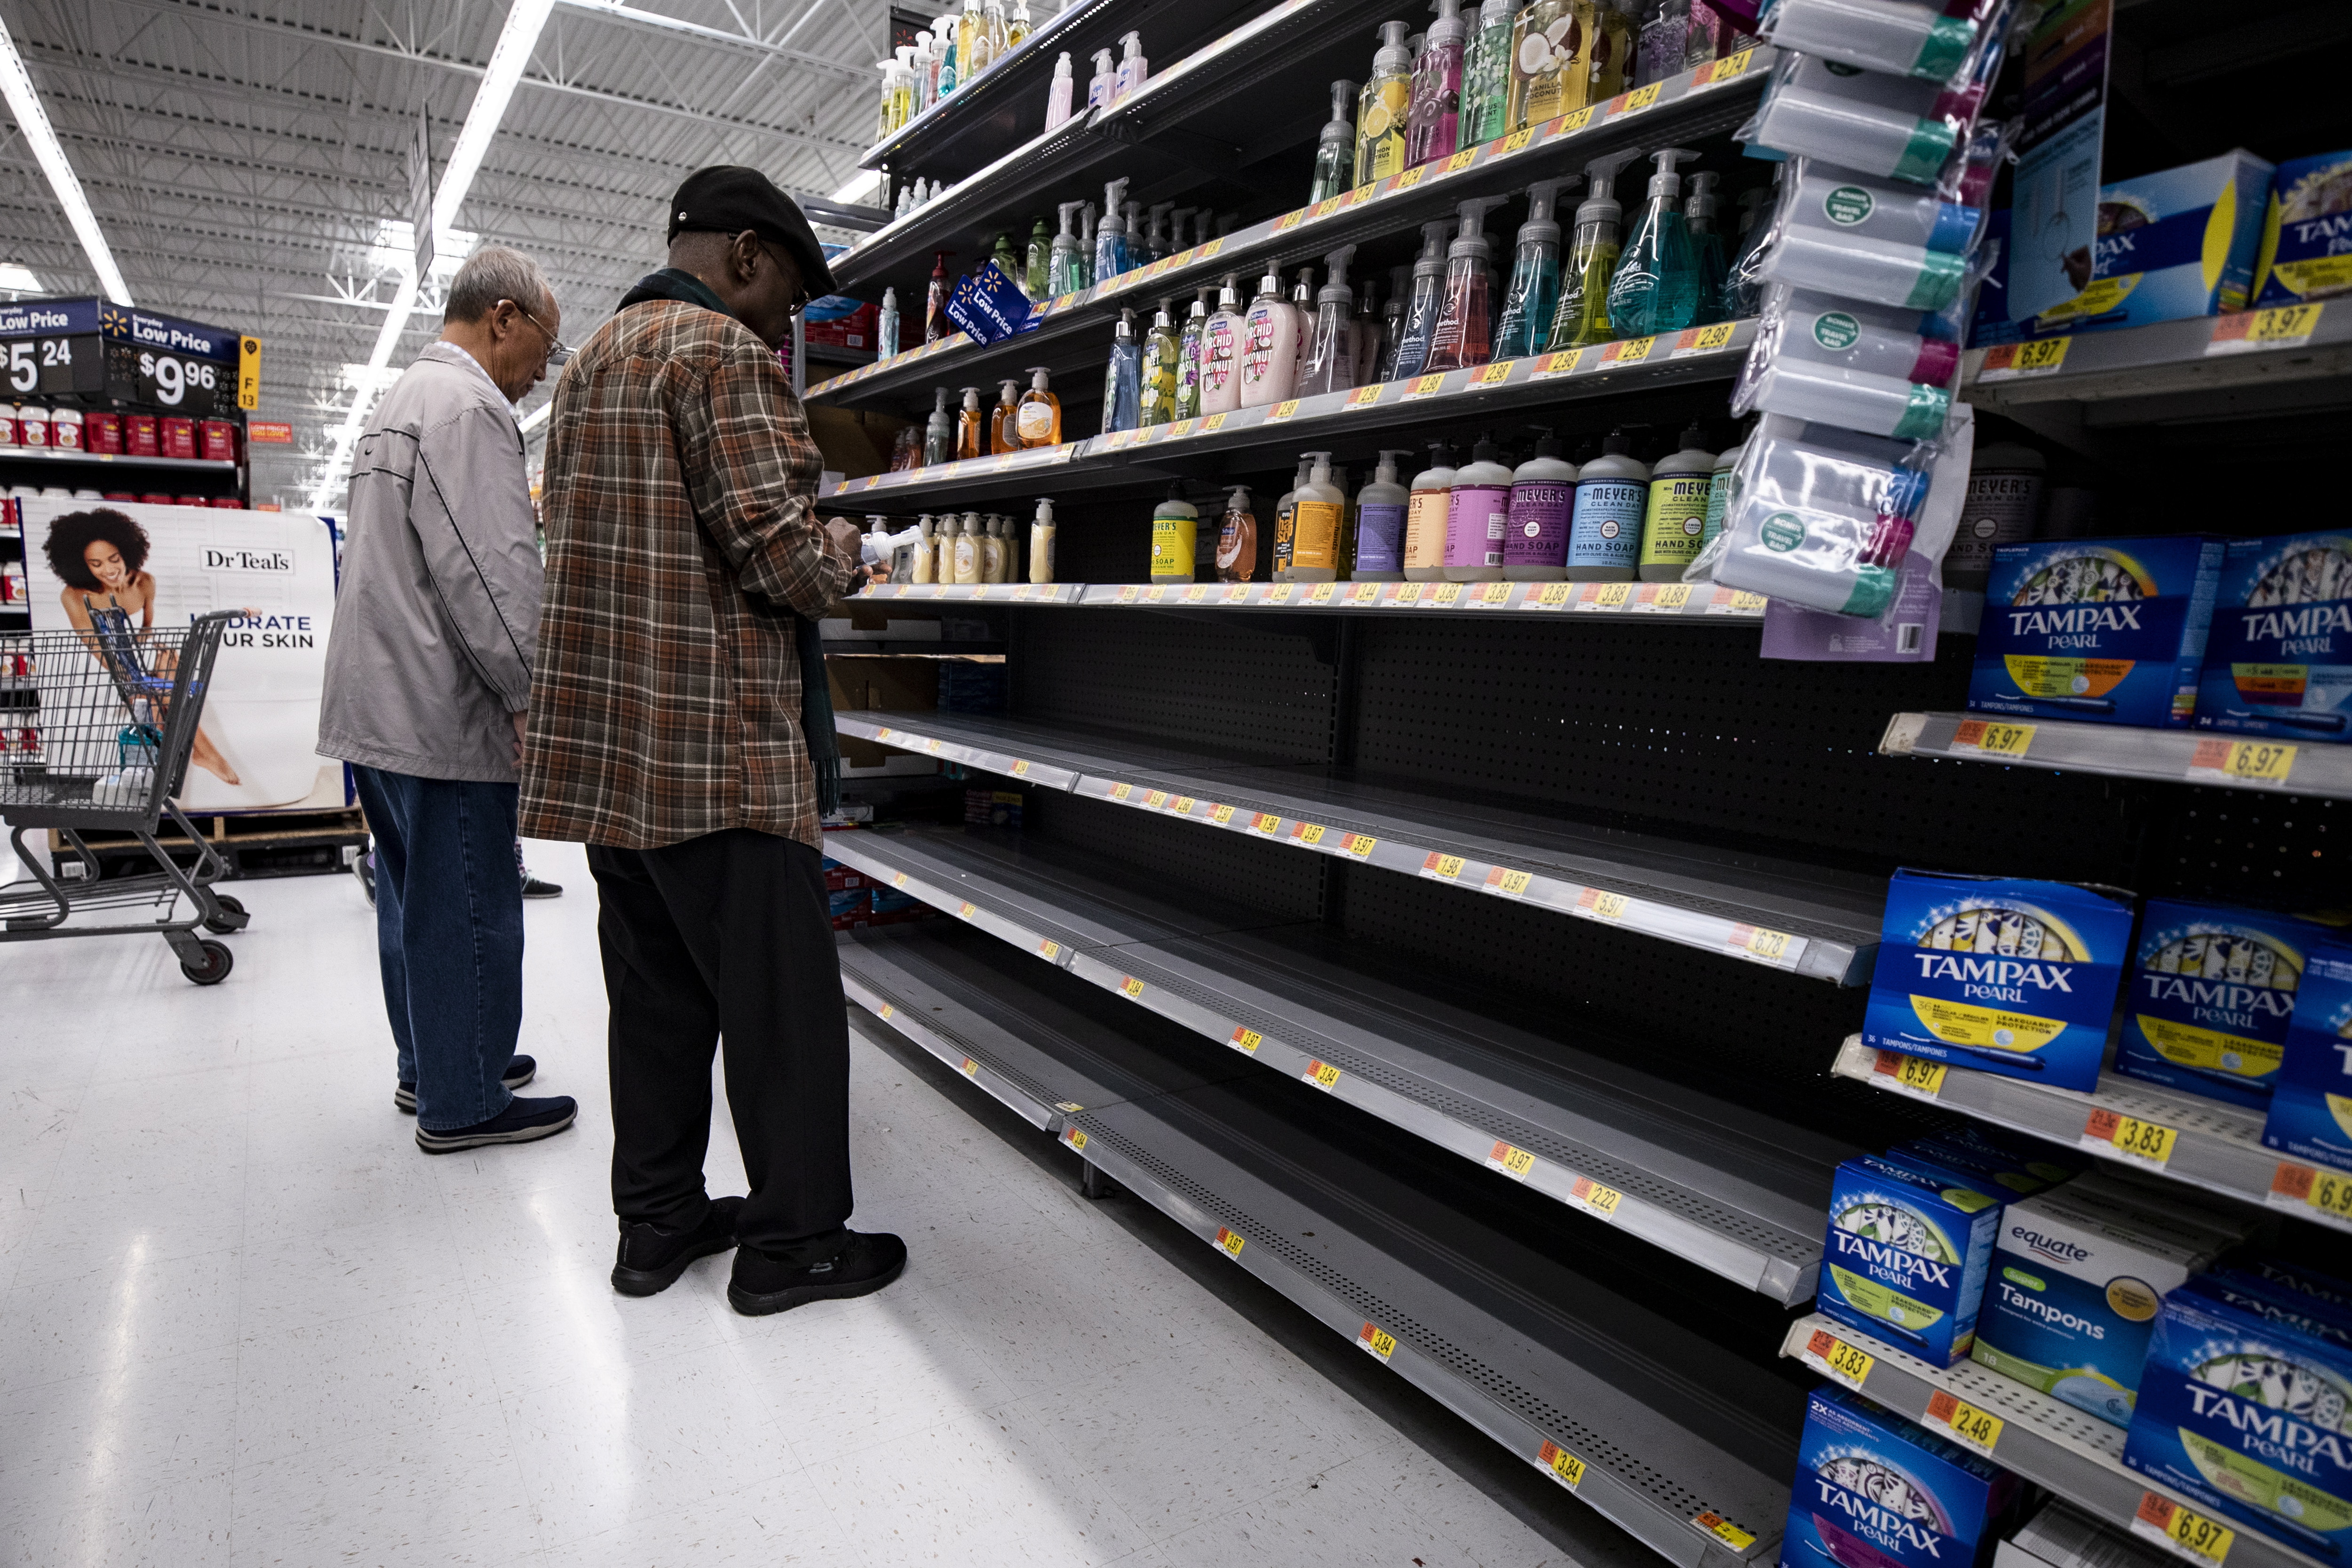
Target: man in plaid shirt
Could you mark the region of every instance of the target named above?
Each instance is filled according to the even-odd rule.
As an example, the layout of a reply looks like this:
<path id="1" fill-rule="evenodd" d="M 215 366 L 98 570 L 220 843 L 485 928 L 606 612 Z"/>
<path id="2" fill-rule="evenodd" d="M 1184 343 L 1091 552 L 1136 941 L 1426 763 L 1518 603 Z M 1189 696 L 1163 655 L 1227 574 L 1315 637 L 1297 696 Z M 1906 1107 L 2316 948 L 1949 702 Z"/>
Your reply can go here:
<path id="1" fill-rule="evenodd" d="M 860 547 L 854 523 L 818 523 L 812 502 L 821 460 L 775 353 L 806 300 L 834 287 L 823 253 L 795 204 L 754 169 L 719 166 L 691 174 L 670 203 L 668 267 L 642 279 L 573 357 L 556 388 L 544 461 L 546 576 L 525 750 L 521 830 L 530 837 L 585 842 L 600 900 L 599 937 L 608 991 L 614 1201 L 622 1232 L 614 1287 L 634 1296 L 666 1289 L 695 1258 L 736 1247 L 729 1296 L 751 1315 L 881 1289 L 905 1266 L 898 1237 L 850 1231 L 846 1025 L 822 866 L 819 813 L 837 804 L 838 762 L 816 622 L 856 576 Z M 751 1187 L 749 1197 L 709 1199 L 703 1185 L 714 1044 L 723 1039 L 728 1101 Z"/>

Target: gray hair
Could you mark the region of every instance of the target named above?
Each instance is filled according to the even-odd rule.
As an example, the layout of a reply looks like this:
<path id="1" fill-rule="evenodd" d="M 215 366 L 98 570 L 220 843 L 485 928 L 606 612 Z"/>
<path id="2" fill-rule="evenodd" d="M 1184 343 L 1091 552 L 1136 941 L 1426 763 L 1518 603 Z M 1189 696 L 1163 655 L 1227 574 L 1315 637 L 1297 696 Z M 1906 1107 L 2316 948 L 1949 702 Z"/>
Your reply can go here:
<path id="1" fill-rule="evenodd" d="M 553 297 L 537 264 L 520 251 L 501 247 L 487 247 L 468 257 L 449 283 L 445 295 L 445 323 L 475 323 L 489 313 L 501 300 L 511 300 L 527 311 L 539 312 Z"/>

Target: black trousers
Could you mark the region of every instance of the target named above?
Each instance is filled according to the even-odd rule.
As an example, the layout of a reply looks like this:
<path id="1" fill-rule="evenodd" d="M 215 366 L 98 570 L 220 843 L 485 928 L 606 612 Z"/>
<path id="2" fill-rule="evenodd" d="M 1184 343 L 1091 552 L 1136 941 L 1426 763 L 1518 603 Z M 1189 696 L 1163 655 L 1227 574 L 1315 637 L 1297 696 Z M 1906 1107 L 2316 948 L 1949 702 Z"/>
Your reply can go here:
<path id="1" fill-rule="evenodd" d="M 732 828 L 647 851 L 590 846 L 586 854 L 600 896 L 599 937 L 609 1001 L 608 1052 L 614 1137 L 612 1184 L 618 1218 L 674 1230 L 700 1224 L 708 1203 L 703 1171 L 711 1110 L 713 1047 L 723 1040 L 727 1099 L 751 1190 L 738 1226 L 738 1241 L 788 1258 L 828 1253 L 853 1208 L 847 1128 L 848 1032 L 820 854 L 799 841 Z"/>

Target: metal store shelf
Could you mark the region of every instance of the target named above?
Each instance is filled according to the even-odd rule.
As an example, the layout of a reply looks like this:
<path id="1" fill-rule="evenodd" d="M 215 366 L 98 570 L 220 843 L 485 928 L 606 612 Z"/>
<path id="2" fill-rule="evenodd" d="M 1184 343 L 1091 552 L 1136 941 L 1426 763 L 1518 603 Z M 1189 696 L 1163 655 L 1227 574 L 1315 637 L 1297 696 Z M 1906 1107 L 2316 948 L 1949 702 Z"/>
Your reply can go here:
<path id="1" fill-rule="evenodd" d="M 1621 1295 L 1578 1220 L 1496 1201 L 1481 1173 L 1456 1168 L 1375 1127 L 1369 1137 L 1256 1074 L 1219 1082 L 1187 1055 L 1194 1041 L 1133 1010 L 1107 1028 L 1046 972 L 1008 973 L 959 931 L 937 923 L 862 932 L 842 945 L 845 978 L 853 1001 L 1029 1117 L 1045 1121 L 1082 1158 L 1574 1492 L 1608 1519 L 1684 1568 L 1770 1562 L 1785 1513 L 1801 1394 L 1769 1369 Z"/>
<path id="2" fill-rule="evenodd" d="M 1848 985 L 1865 983 L 1881 926 L 1885 889 L 1881 879 L 1549 818 L 1499 806 L 1466 804 L 1332 777 L 1320 768 L 1261 767 L 1213 756 L 972 714 L 837 712 L 839 731 L 1015 778 L 1409 875 L 1423 876 L 1588 919 L 1602 920 L 1670 942 Z"/>
<path id="3" fill-rule="evenodd" d="M 0 461 L 61 463 L 71 466 L 109 466 L 213 473 L 233 473 L 240 467 L 235 459 L 175 458 L 154 456 L 95 452 L 53 448 L 16 447 L 0 448 Z"/>
<path id="4" fill-rule="evenodd" d="M 1755 1110 L 1619 1065 L 1617 1061 L 1482 1014 L 1451 993 L 1381 982 L 1337 961 L 1317 927 L 1190 900 L 1181 910 L 1100 882 L 1033 853 L 1009 851 L 959 834 L 833 834 L 829 854 L 1286 1076 L 1300 1079 L 1437 1146 L 1504 1173 L 1652 1245 L 1785 1304 L 1811 1297 L 1831 1171 L 1853 1150 Z"/>
<path id="5" fill-rule="evenodd" d="M 2000 1464 L 2121 1529 L 2130 1531 L 2145 1496 L 2150 1492 L 2191 1508 L 2191 1500 L 2156 1487 L 2122 1462 L 2125 1431 L 1969 1361 L 1942 1369 L 1816 1313 L 1790 1323 L 1782 1352 L 1942 1436 L 1952 1436 L 1948 1424 L 1929 1415 L 1929 1401 L 1944 1396 L 1971 1405 L 2000 1422 L 1989 1452 Z M 2230 1568 L 2319 1568 L 2318 1562 L 2242 1526 L 2227 1551 Z M 1833 1363 L 1823 1354 L 1832 1338 L 1869 1358 L 1859 1378 L 1839 1369 L 1852 1361 L 1850 1352 Z"/>
<path id="6" fill-rule="evenodd" d="M 2120 1165 L 2352 1232 L 2352 1177 L 2304 1165 L 2263 1146 L 2263 1114 L 2105 1071 L 2095 1092 L 2072 1091 L 1974 1069 L 1952 1068 L 1866 1047 L 1858 1034 L 1844 1040 L 1832 1067 L 1833 1074 L 2098 1155 Z M 2125 1120 L 2173 1135 L 2146 1134 L 2164 1146 L 2163 1160 L 2144 1159 L 2120 1151 L 2114 1137 Z"/>
<path id="7" fill-rule="evenodd" d="M 1201 479 L 1227 471 L 1227 459 L 1238 453 L 1279 452 L 1282 458 L 1257 465 L 1287 467 L 1300 449 L 1364 444 L 1394 431 L 1471 421 L 1564 403 L 1642 393 L 1734 375 L 1753 340 L 1757 323 L 1751 320 L 1686 330 L 1675 336 L 1630 340 L 1428 375 L 1026 450 L 845 479 L 819 494 L 819 504 L 831 511 L 862 512 L 878 505 L 899 512 L 947 503 L 959 508 L 1049 489 L 1056 498 L 1081 489 L 1164 484 L 1171 478 Z"/>
<path id="8" fill-rule="evenodd" d="M 2077 333 L 2036 343 L 2021 368 L 2014 345 L 1971 351 L 1964 358 L 1964 395 L 1973 403 L 1998 410 L 2059 401 L 2104 402 L 2157 400 L 2240 387 L 2321 380 L 2352 374 L 2352 307 L 2340 302 L 2160 322 L 2132 329 Z"/>
<path id="9" fill-rule="evenodd" d="M 1630 621 L 1748 626 L 1763 618 L 1765 596 L 1706 584 L 1562 583 L 1442 584 L 877 584 L 866 586 L 852 602 L 1056 604 L 1087 608 L 1138 607 L 1176 610 L 1266 610 L 1293 613 L 1443 614 L 1537 618 L 1597 615 Z"/>
<path id="10" fill-rule="evenodd" d="M 1269 263 L 1287 267 L 1316 261 L 1340 246 L 1412 233 L 1421 222 L 1452 216 L 1463 199 L 1517 193 L 1537 178 L 1577 173 L 1591 159 L 1627 145 L 1657 146 L 1728 132 L 1747 117 L 1769 72 L 1773 51 L 1760 47 L 1699 68 L 1308 207 L 1295 208 L 1078 292 L 1040 302 L 1034 329 L 992 345 L 974 345 L 960 332 L 809 387 L 809 401 L 846 405 L 906 404 L 937 384 L 986 385 L 1037 363 L 1101 363 L 1102 346 L 1040 353 L 1045 346 L 1088 327 L 1106 343 L 1122 303 L 1189 295 L 1233 272 L 1252 279 Z M 887 281 L 918 300 L 935 248 L 978 256 L 1011 213 L 1045 195 L 1085 195 L 1073 183 L 1089 172 L 1128 173 L 1148 149 L 1202 138 L 1231 143 L 1234 116 L 1216 108 L 1235 83 L 1206 63 L 1180 79 L 1172 69 L 1114 110 L 1071 122 L 1001 154 L 992 165 L 833 260 L 832 268 L 844 291 L 877 291 Z M 1230 50 L 1237 69 L 1299 69 L 1298 61 L 1253 47 Z M 1317 37 L 1302 12 L 1281 25 L 1304 39 Z M 1382 7 L 1324 6 L 1378 20 Z M 1353 34 L 1346 47 L 1361 55 Z"/>
<path id="11" fill-rule="evenodd" d="M 2352 799 L 2352 744 L 2318 742 L 2275 742 L 2204 730 L 2164 730 L 2045 720 L 2016 720 L 1967 711 L 1894 714 L 1879 746 L 1880 752 L 2080 772 L 2168 783 L 2184 783 Z M 2000 750 L 1984 749 L 1988 738 Z"/>

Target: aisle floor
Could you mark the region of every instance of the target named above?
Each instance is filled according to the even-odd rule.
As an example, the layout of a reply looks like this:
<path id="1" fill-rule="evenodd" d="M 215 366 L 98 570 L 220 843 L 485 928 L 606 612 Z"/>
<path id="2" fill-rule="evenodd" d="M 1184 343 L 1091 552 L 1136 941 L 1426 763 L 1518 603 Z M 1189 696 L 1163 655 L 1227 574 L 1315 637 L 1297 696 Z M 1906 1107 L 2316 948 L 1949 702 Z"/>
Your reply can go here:
<path id="1" fill-rule="evenodd" d="M 0 1561 L 26 1564 L 766 1563 L 1536 1565 L 1567 1561 L 1550 1542 L 882 1049 L 856 1040 L 852 1107 L 860 1227 L 903 1233 L 912 1254 L 907 1277 L 879 1296 L 744 1320 L 726 1305 L 723 1255 L 648 1301 L 617 1298 L 606 1283 L 614 1244 L 593 894 L 576 848 L 533 845 L 532 865 L 570 890 L 529 909 L 526 1048 L 542 1062 L 538 1092 L 577 1096 L 576 1129 L 543 1144 L 428 1158 L 392 1104 L 392 1054 L 374 971 L 372 914 L 349 877 L 239 884 L 254 919 L 224 985 L 194 988 L 155 938 L 0 946 Z M 712 1137 L 712 1193 L 742 1190 L 723 1106 Z"/>

